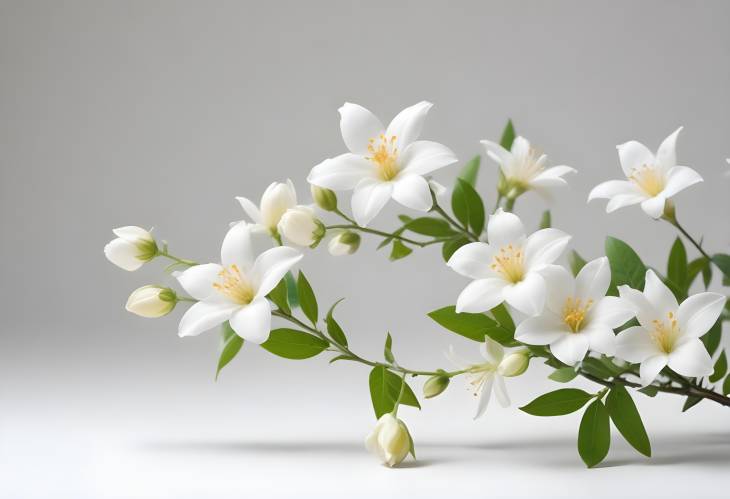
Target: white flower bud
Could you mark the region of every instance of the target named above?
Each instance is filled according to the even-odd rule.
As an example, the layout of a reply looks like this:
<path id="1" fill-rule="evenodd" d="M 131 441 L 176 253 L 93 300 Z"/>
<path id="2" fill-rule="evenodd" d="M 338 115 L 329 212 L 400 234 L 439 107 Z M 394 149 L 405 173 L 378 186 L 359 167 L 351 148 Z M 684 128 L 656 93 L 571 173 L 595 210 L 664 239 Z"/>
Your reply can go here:
<path id="1" fill-rule="evenodd" d="M 426 382 L 423 387 L 423 393 L 425 398 L 432 398 L 437 396 L 446 390 L 450 382 L 450 377 L 443 375 L 437 375 L 429 378 Z"/>
<path id="2" fill-rule="evenodd" d="M 411 437 L 406 426 L 402 421 L 391 414 L 387 413 L 380 418 L 372 432 L 366 438 L 365 443 L 367 450 L 374 454 L 385 464 L 391 467 L 395 466 L 404 460 L 412 447 Z"/>
<path id="3" fill-rule="evenodd" d="M 329 189 L 320 187 L 313 184 L 312 183 L 310 188 L 312 197 L 318 207 L 326 211 L 335 211 L 337 208 L 337 198 L 335 192 Z"/>
<path id="4" fill-rule="evenodd" d="M 147 285 L 139 288 L 132 292 L 126 304 L 126 310 L 137 315 L 148 318 L 156 318 L 164 316 L 171 312 L 175 307 L 177 302 L 177 298 L 175 293 L 172 289 L 153 285 Z"/>
<path id="5" fill-rule="evenodd" d="M 274 182 L 266 189 L 262 196 L 260 205 L 261 219 L 264 226 L 272 232 L 276 231 L 281 218 L 286 211 L 296 205 L 297 201 L 296 191 L 290 179 L 285 183 L 280 183 Z"/>
<path id="6" fill-rule="evenodd" d="M 118 237 L 107 244 L 104 249 L 105 255 L 109 261 L 121 268 L 128 271 L 134 271 L 138 269 L 145 263 L 157 256 L 158 250 L 155 240 L 147 230 L 134 226 L 127 226 L 112 230 Z"/>
<path id="7" fill-rule="evenodd" d="M 334 236 L 328 244 L 328 251 L 333 256 L 340 256 L 349 255 L 355 253 L 360 246 L 361 238 L 359 234 L 351 231 L 344 231 Z"/>
<path id="8" fill-rule="evenodd" d="M 526 371 L 529 365 L 530 357 L 528 350 L 520 350 L 506 355 L 499 364 L 497 368 L 497 373 L 505 377 L 512 377 L 521 375 Z"/>
<path id="9" fill-rule="evenodd" d="M 299 205 L 289 209 L 283 215 L 278 225 L 278 231 L 291 242 L 300 246 L 307 246 L 312 247 L 316 246 L 325 234 L 326 230 L 321 221 L 316 218 L 313 208 Z"/>

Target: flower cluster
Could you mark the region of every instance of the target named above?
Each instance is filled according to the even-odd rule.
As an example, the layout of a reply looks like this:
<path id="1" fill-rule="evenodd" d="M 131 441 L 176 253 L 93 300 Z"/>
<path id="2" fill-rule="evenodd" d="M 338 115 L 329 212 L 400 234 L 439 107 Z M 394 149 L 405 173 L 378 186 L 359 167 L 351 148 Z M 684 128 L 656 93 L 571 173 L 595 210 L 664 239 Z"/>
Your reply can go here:
<path id="1" fill-rule="evenodd" d="M 377 422 L 365 446 L 387 466 L 396 466 L 410 454 L 415 458 L 414 440 L 398 412 L 402 406 L 422 407 L 408 380 L 424 376 L 423 397 L 430 400 L 447 390 L 453 377 L 463 376 L 477 400 L 476 418 L 484 414 L 493 393 L 502 407 L 510 406 L 505 379 L 525 374 L 534 358 L 555 368 L 549 379 L 565 383 L 579 376 L 598 384 L 595 394 L 571 387 L 543 394 L 519 409 L 541 417 L 572 413 L 589 404 L 582 418 L 578 452 L 588 467 L 599 463 L 608 453 L 609 418 L 626 440 L 642 454 L 651 455 L 650 443 L 629 391 L 636 389 L 650 396 L 660 392 L 686 397 L 685 410 L 705 398 L 730 407 L 730 378 L 724 351 L 713 361 L 719 347 L 723 323 L 730 315 L 725 294 L 707 290 L 716 271 L 730 284 L 730 254 L 711 254 L 679 223 L 674 196 L 703 179 L 693 168 L 677 165 L 676 144 L 681 127 L 663 141 L 655 154 L 640 142 L 630 141 L 618 146 L 618 160 L 627 179 L 604 182 L 592 190 L 587 199 L 608 198 L 607 212 L 638 203 L 649 217 L 669 222 L 700 254 L 690 262 L 683 240 L 678 237 L 670 250 L 666 275 L 648 267 L 626 242 L 607 237 L 605 255 L 586 262 L 575 250 L 563 265 L 572 236 L 553 227 L 549 210 L 543 214 L 540 229 L 530 233 L 514 210 L 517 199 L 532 190 L 551 203 L 568 184 L 564 176 L 577 170 L 566 165 L 548 166 L 547 156 L 537 150 L 508 123 L 499 141 L 482 140 L 487 154 L 499 167 L 495 209 L 488 214 L 476 186 L 481 158 L 466 162 L 451 190 L 451 213 L 440 204 L 449 191 L 430 176 L 457 161 L 455 154 L 441 143 L 419 139 L 432 104 L 422 101 L 399 112 L 387 127 L 365 107 L 346 102 L 339 110 L 342 139 L 349 152 L 327 159 L 312 168 L 308 176 L 312 203 L 301 204 L 292 180 L 267 186 L 258 204 L 245 197 L 236 197 L 248 219 L 231 223 L 223 239 L 219 263 L 200 263 L 173 255 L 166 244 L 141 227 L 121 227 L 103 250 L 110 261 L 124 270 L 135 271 L 158 258 L 170 260 L 167 270 L 179 286 L 145 285 L 131 293 L 125 308 L 141 317 L 154 318 L 169 314 L 181 303 L 190 304 L 179 321 L 179 336 L 187 337 L 220 327 L 224 339 L 216 376 L 239 352 L 245 340 L 285 359 L 304 359 L 333 351 L 335 360 L 360 363 L 371 367 L 368 383 Z M 407 257 L 414 249 L 438 245 L 446 265 L 471 281 L 450 305 L 427 314 L 444 329 L 479 343 L 482 359 L 475 362 L 461 360 L 451 347 L 447 353 L 455 371 L 408 369 L 395 360 L 392 335 L 386 334 L 382 360 L 370 360 L 352 351 L 345 330 L 334 316 L 336 302 L 322 318 L 316 295 L 303 271 L 293 272 L 303 259 L 305 248 L 315 249 L 323 239 L 331 256 L 354 255 L 365 235 L 379 238 L 393 261 Z M 400 215 L 397 230 L 381 230 L 370 226 L 390 199 L 415 213 Z M 351 191 L 351 215 L 341 209 L 336 191 Z M 270 240 L 272 247 L 256 255 L 253 240 L 258 237 Z M 693 293 L 694 283 L 700 275 L 706 290 Z M 274 327 L 280 321 L 289 327 Z"/>

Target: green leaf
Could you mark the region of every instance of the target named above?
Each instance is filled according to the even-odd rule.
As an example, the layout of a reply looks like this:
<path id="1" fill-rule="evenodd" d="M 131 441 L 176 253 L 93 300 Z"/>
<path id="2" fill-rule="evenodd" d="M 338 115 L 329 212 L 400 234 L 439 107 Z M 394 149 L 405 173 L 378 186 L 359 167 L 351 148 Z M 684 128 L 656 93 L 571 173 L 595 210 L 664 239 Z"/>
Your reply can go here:
<path id="1" fill-rule="evenodd" d="M 646 268 L 637 253 L 626 243 L 618 239 L 611 237 L 607 237 L 605 244 L 605 252 L 609 260 L 612 276 L 612 288 L 615 294 L 615 288 L 620 285 L 627 285 L 635 289 L 643 290 L 646 272 Z"/>
<path id="2" fill-rule="evenodd" d="M 610 378 L 616 375 L 613 371 L 602 362 L 598 359 L 591 357 L 586 357 L 581 363 L 581 368 L 590 374 L 598 377 L 603 379 Z"/>
<path id="3" fill-rule="evenodd" d="M 708 262 L 702 269 L 703 284 L 704 284 L 705 289 L 708 289 L 712 280 L 713 270 L 712 271 L 712 266 Z"/>
<path id="4" fill-rule="evenodd" d="M 714 366 L 714 371 L 708 378 L 711 383 L 715 383 L 723 378 L 727 372 L 728 366 L 726 355 L 724 349 L 720 355 Z"/>
<path id="5" fill-rule="evenodd" d="M 724 381 L 722 387 L 722 391 L 723 395 L 727 396 L 730 392 L 730 376 L 727 376 Z"/>
<path id="6" fill-rule="evenodd" d="M 268 294 L 268 298 L 281 310 L 287 314 L 290 314 L 291 312 L 288 302 L 288 295 L 287 284 L 286 279 L 282 279 L 272 291 Z"/>
<path id="7" fill-rule="evenodd" d="M 316 324 L 318 319 L 318 306 L 316 298 L 310 284 L 301 270 L 298 275 L 297 286 L 297 290 L 299 298 L 300 306 L 303 312 L 312 323 L 312 324 Z"/>
<path id="8" fill-rule="evenodd" d="M 452 193 L 451 204 L 452 202 L 452 210 L 457 219 L 465 226 L 470 226 L 476 234 L 481 234 L 484 227 L 485 219 L 485 212 L 483 203 L 480 196 L 471 185 L 461 179 L 457 179 L 457 184 Z"/>
<path id="9" fill-rule="evenodd" d="M 403 381 L 401 377 L 388 370 L 382 365 L 377 365 L 371 371 L 369 377 L 369 384 L 372 404 L 375 414 L 378 419 L 383 415 L 392 411 L 398 398 Z M 406 384 L 404 388 L 404 392 L 400 402 L 402 404 L 420 408 L 419 402 L 410 387 Z"/>
<path id="10" fill-rule="evenodd" d="M 481 157 L 477 155 L 469 161 L 462 167 L 459 177 L 460 178 L 469 184 L 474 187 L 477 179 L 480 166 Z"/>
<path id="11" fill-rule="evenodd" d="M 339 360 L 356 360 L 355 358 L 349 355 L 343 354 L 344 355 L 339 355 L 334 357 L 330 359 L 329 364 L 331 364 Z"/>
<path id="12" fill-rule="evenodd" d="M 329 336 L 337 343 L 343 346 L 348 346 L 348 341 L 344 332 L 333 316 L 334 308 L 344 299 L 340 299 L 332 305 L 327 314 L 325 320 Z"/>
<path id="13" fill-rule="evenodd" d="M 392 337 L 388 331 L 387 335 L 384 348 L 384 357 L 387 362 L 391 364 L 395 363 L 395 359 L 392 352 Z"/>
<path id="14" fill-rule="evenodd" d="M 412 220 L 405 225 L 406 229 L 415 233 L 435 237 L 448 237 L 456 234 L 445 220 L 431 217 L 421 217 Z"/>
<path id="15" fill-rule="evenodd" d="M 692 396 L 688 396 L 682 408 L 682 412 L 686 412 L 687 411 L 702 401 L 701 397 Z"/>
<path id="16" fill-rule="evenodd" d="M 285 278 L 288 294 L 288 300 L 289 306 L 293 309 L 299 307 L 299 299 L 297 291 L 297 284 L 292 273 L 287 271 Z"/>
<path id="17" fill-rule="evenodd" d="M 430 312 L 428 316 L 445 328 L 451 331 L 478 342 L 483 342 L 486 335 L 503 345 L 508 346 L 514 345 L 514 333 L 510 331 L 491 318 L 483 314 L 467 313 L 456 313 L 454 306 L 449 306 Z"/>
<path id="18" fill-rule="evenodd" d="M 317 355 L 328 348 L 329 342 L 308 333 L 292 329 L 284 328 L 272 330 L 268 340 L 260 345 L 269 352 L 284 358 L 297 360 L 310 358 Z"/>
<path id="19" fill-rule="evenodd" d="M 516 137 L 516 133 L 511 119 L 509 119 L 502 133 L 500 141 L 500 145 L 507 150 L 511 150 L 512 143 Z"/>
<path id="20" fill-rule="evenodd" d="M 710 329 L 707 333 L 700 338 L 708 352 L 712 356 L 714 355 L 718 348 L 720 344 L 722 336 L 722 318 L 720 318 Z"/>
<path id="21" fill-rule="evenodd" d="M 243 345 L 244 341 L 230 326 L 229 322 L 227 321 L 223 323 L 221 331 L 222 337 L 222 346 L 217 367 L 215 378 L 217 380 L 221 371 L 238 353 Z"/>
<path id="22" fill-rule="evenodd" d="M 554 370 L 548 377 L 550 379 L 557 382 L 564 383 L 568 382 L 574 379 L 577 375 L 577 373 L 573 367 L 565 367 Z"/>
<path id="23" fill-rule="evenodd" d="M 391 261 L 395 261 L 406 257 L 411 254 L 413 250 L 405 245 L 399 240 L 394 240 L 392 246 L 390 257 L 389 257 Z"/>
<path id="24" fill-rule="evenodd" d="M 714 264 L 721 270 L 725 277 L 725 278 L 730 279 L 730 255 L 726 254 L 716 254 L 711 257 Z"/>
<path id="25" fill-rule="evenodd" d="M 651 447 L 649 439 L 639 413 L 630 395 L 624 386 L 616 384 L 609 392 L 605 404 L 611 419 L 618 430 L 623 436 L 629 444 L 633 446 L 636 450 L 647 457 L 651 457 Z"/>
<path id="26" fill-rule="evenodd" d="M 539 229 L 543 229 L 552 227 L 551 226 L 551 214 L 550 210 L 545 210 L 542 215 L 539 226 Z"/>
<path id="27" fill-rule="evenodd" d="M 462 246 L 469 243 L 469 239 L 463 236 L 457 238 L 446 241 L 442 246 L 442 255 L 443 259 L 447 262 L 456 251 Z"/>
<path id="28" fill-rule="evenodd" d="M 411 434 L 409 429 L 404 425 L 404 426 L 408 435 L 409 441 L 409 452 L 412 456 L 415 460 L 417 458 L 416 457 L 414 445 L 414 441 Z"/>
<path id="29" fill-rule="evenodd" d="M 595 400 L 586 410 L 582 418 L 579 429 L 578 442 L 578 450 L 581 457 L 585 464 L 590 468 L 600 463 L 607 456 L 610 445 L 610 436 L 609 415 L 603 403 L 599 400 Z"/>
<path id="30" fill-rule="evenodd" d="M 586 260 L 581 257 L 574 249 L 569 255 L 569 264 L 572 272 L 575 277 L 586 264 Z"/>
<path id="31" fill-rule="evenodd" d="M 656 396 L 658 392 L 658 388 L 657 387 L 652 385 L 648 385 L 648 386 L 638 389 L 638 391 L 650 397 L 654 397 Z"/>
<path id="32" fill-rule="evenodd" d="M 400 237 L 406 229 L 405 225 L 400 228 L 387 237 L 382 240 L 379 244 L 376 249 L 378 250 L 388 245 L 393 241 L 395 237 Z M 399 215 L 399 218 L 408 220 L 403 223 L 407 223 L 412 219 L 403 215 Z"/>
<path id="33" fill-rule="evenodd" d="M 501 304 L 489 310 L 490 312 L 499 325 L 510 333 L 512 338 L 516 329 L 515 324 L 505 304 Z"/>
<path id="34" fill-rule="evenodd" d="M 681 291 L 686 294 L 689 287 L 688 265 L 686 249 L 681 239 L 677 237 L 671 248 L 667 264 L 667 278 L 678 286 Z"/>
<path id="35" fill-rule="evenodd" d="M 571 388 L 566 388 L 550 392 L 538 397 L 519 409 L 529 414 L 537 416 L 555 416 L 568 414 L 576 411 L 585 405 L 593 396 L 593 395 L 579 389 Z"/>
<path id="36" fill-rule="evenodd" d="M 696 278 L 700 273 L 704 274 L 705 268 L 711 268 L 710 264 L 710 260 L 702 256 L 695 259 L 688 263 L 688 288 L 690 287 Z M 704 275 L 703 278 L 704 281 Z"/>

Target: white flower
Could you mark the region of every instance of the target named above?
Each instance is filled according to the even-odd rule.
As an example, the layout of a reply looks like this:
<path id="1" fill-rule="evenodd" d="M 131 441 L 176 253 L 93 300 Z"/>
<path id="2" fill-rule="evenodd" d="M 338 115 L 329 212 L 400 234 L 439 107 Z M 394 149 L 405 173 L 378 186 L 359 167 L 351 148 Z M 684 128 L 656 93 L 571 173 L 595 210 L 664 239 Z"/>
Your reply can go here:
<path id="1" fill-rule="evenodd" d="M 261 230 L 266 231 L 271 234 L 277 234 L 277 226 L 284 213 L 290 208 L 294 207 L 297 203 L 297 197 L 295 188 L 291 180 L 287 179 L 286 183 L 282 183 L 274 182 L 267 187 L 261 198 L 260 207 L 258 207 L 251 201 L 244 197 L 236 197 L 243 209 L 248 215 L 254 223 L 253 228 L 256 230 Z"/>
<path id="2" fill-rule="evenodd" d="M 547 156 L 536 151 L 524 137 L 519 136 L 514 139 L 510 152 L 499 144 L 484 139 L 480 142 L 485 146 L 488 156 L 499 165 L 507 185 L 505 195 L 510 195 L 509 190 L 514 189 L 519 193 L 529 190 L 533 190 L 549 199 L 554 189 L 568 185 L 566 181 L 562 178 L 565 174 L 577 172 L 574 168 L 563 165 L 546 168 Z"/>
<path id="3" fill-rule="evenodd" d="M 354 190 L 352 201 L 353 215 L 358 224 L 365 226 L 378 214 L 390 198 L 409 208 L 427 212 L 433 205 L 428 182 L 423 176 L 457 161 L 453 152 L 443 145 L 434 142 L 417 140 L 421 132 L 426 115 L 433 104 L 423 101 L 401 111 L 386 128 L 370 111 L 356 104 L 346 103 L 338 110 L 341 116 L 340 125 L 343 139 L 350 152 L 324 161 L 312 169 L 307 180 L 312 184 L 335 190 Z"/>
<path id="4" fill-rule="evenodd" d="M 361 239 L 360 235 L 351 231 L 342 231 L 334 236 L 328 243 L 328 251 L 333 256 L 341 256 L 350 255 L 356 252 L 360 245 Z"/>
<path id="5" fill-rule="evenodd" d="M 641 363 L 640 370 L 641 383 L 645 386 L 650 384 L 667 364 L 671 369 L 684 376 L 695 377 L 706 376 L 713 372 L 712 360 L 700 339 L 714 324 L 723 310 L 726 298 L 718 293 L 706 292 L 692 295 L 679 305 L 674 295 L 660 280 L 652 270 L 648 270 L 643 293 L 626 286 L 619 286 L 620 297 L 632 305 L 640 325 L 626 329 L 617 336 L 617 357 L 633 363 Z"/>
<path id="6" fill-rule="evenodd" d="M 183 316 L 179 325 L 179 336 L 195 336 L 228 320 L 234 331 L 245 340 L 260 344 L 267 339 L 270 331 L 271 311 L 266 295 L 276 286 L 290 268 L 303 257 L 299 252 L 289 247 L 278 247 L 267 250 L 254 259 L 251 241 L 251 227 L 241 221 L 229 229 L 222 244 L 221 253 L 221 265 L 212 263 L 195 266 L 175 275 L 184 289 L 199 302 L 193 305 Z"/>
<path id="7" fill-rule="evenodd" d="M 694 170 L 686 166 L 678 166 L 676 162 L 676 139 L 683 127 L 680 127 L 663 141 L 655 155 L 644 145 L 636 141 L 630 141 L 617 146 L 621 167 L 628 180 L 614 180 L 599 184 L 589 194 L 588 201 L 595 199 L 610 199 L 605 210 L 609 213 L 619 208 L 639 203 L 646 214 L 656 219 L 660 218 L 664 212 L 665 202 L 679 192 L 690 186 L 702 181 L 702 177 Z"/>
<path id="8" fill-rule="evenodd" d="M 457 299 L 456 312 L 481 312 L 489 310 L 505 301 L 516 309 L 528 315 L 535 315 L 541 312 L 545 301 L 546 286 L 540 271 L 553 262 L 561 255 L 570 240 L 570 236 L 559 230 L 550 228 L 539 230 L 527 237 L 521 220 L 514 214 L 499 209 L 494 215 L 490 216 L 487 229 L 489 243 L 475 242 L 462 246 L 452 255 L 447 265 L 457 272 L 475 280 L 464 289 Z"/>
<path id="9" fill-rule="evenodd" d="M 105 256 L 111 262 L 121 268 L 128 271 L 134 271 L 138 269 L 145 263 L 153 259 L 157 254 L 158 249 L 155 241 L 149 231 L 135 226 L 125 226 L 113 230 L 113 233 L 118 237 L 107 244 L 104 249 Z"/>
<path id="10" fill-rule="evenodd" d="M 289 209 L 282 215 L 278 225 L 278 232 L 291 242 L 300 246 L 312 247 L 317 245 L 327 231 L 321 221 L 316 217 L 313 209 L 308 206 L 299 205 Z"/>
<path id="11" fill-rule="evenodd" d="M 148 285 L 139 288 L 131 293 L 126 304 L 126 310 L 142 317 L 151 318 L 158 318 L 167 315 L 175 308 L 177 301 L 176 295 L 172 289 L 153 285 Z"/>
<path id="12" fill-rule="evenodd" d="M 389 412 L 379 418 L 373 431 L 366 437 L 365 444 L 367 450 L 375 455 L 385 464 L 391 467 L 395 466 L 404 460 L 411 448 L 412 444 L 410 435 L 406 426 L 402 421 Z"/>
<path id="13" fill-rule="evenodd" d="M 550 345 L 551 353 L 564 364 L 572 365 L 583 359 L 589 349 L 611 356 L 615 355 L 615 336 L 613 329 L 619 327 L 634 316 L 632 307 L 617 297 L 605 296 L 610 284 L 611 277 L 608 259 L 604 257 L 593 260 L 584 266 L 575 278 L 563 267 L 552 265 L 543 270 L 542 274 L 547 284 L 547 296 L 544 311 L 539 315 L 525 320 L 517 326 L 514 338 L 524 343 L 535 345 Z"/>
<path id="14" fill-rule="evenodd" d="M 485 361 L 480 363 L 471 363 L 457 356 L 451 346 L 446 356 L 458 369 L 467 371 L 468 388 L 472 391 L 473 395 L 478 398 L 477 408 L 474 419 L 478 418 L 483 415 L 488 405 L 493 389 L 497 399 L 502 407 L 508 407 L 510 403 L 503 378 L 507 369 L 511 375 L 514 368 L 512 359 L 503 365 L 505 358 L 504 350 L 501 345 L 487 336 L 484 343 L 480 345 L 480 352 Z"/>

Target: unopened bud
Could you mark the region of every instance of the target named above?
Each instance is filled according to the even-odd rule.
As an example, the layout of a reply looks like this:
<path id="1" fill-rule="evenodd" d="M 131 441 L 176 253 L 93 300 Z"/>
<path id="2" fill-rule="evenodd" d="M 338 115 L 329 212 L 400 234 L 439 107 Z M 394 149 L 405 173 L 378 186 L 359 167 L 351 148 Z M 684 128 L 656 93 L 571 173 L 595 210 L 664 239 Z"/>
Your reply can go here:
<path id="1" fill-rule="evenodd" d="M 158 248 L 156 243 L 149 231 L 135 226 L 128 226 L 115 229 L 113 231 L 117 238 L 108 243 L 104 249 L 105 255 L 109 261 L 121 268 L 128 271 L 134 271 L 138 269 L 145 263 L 155 258 L 158 254 Z"/>
<path id="2" fill-rule="evenodd" d="M 497 370 L 499 374 L 505 377 L 511 377 L 518 376 L 524 373 L 529 366 L 530 356 L 527 350 L 516 351 L 505 356 L 499 364 Z"/>
<path id="3" fill-rule="evenodd" d="M 325 235 L 326 229 L 323 223 L 316 217 L 312 208 L 300 205 L 289 209 L 284 213 L 278 225 L 278 231 L 288 240 L 300 246 L 304 246 L 315 247 Z"/>
<path id="4" fill-rule="evenodd" d="M 328 189 L 311 184 L 311 195 L 317 206 L 326 211 L 335 211 L 337 208 L 337 197 L 334 191 Z"/>
<path id="5" fill-rule="evenodd" d="M 336 256 L 341 256 L 353 254 L 357 251 L 360 245 L 361 239 L 360 235 L 351 231 L 344 231 L 333 237 L 328 244 L 328 250 L 331 255 Z"/>
<path id="6" fill-rule="evenodd" d="M 423 393 L 425 398 L 432 398 L 437 396 L 446 390 L 449 385 L 450 381 L 450 377 L 443 375 L 436 375 L 429 378 L 426 382 L 423 387 Z"/>
<path id="7" fill-rule="evenodd" d="M 173 289 L 152 285 L 137 288 L 130 296 L 126 305 L 126 310 L 137 315 L 148 318 L 156 318 L 164 316 L 168 314 L 175 308 L 177 301 L 177 297 Z"/>

